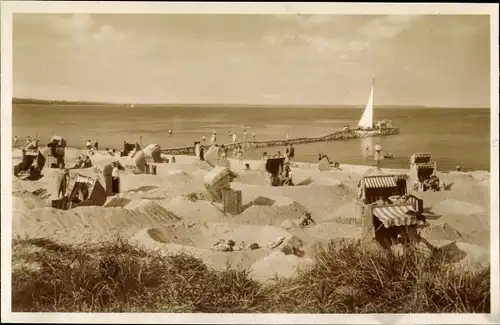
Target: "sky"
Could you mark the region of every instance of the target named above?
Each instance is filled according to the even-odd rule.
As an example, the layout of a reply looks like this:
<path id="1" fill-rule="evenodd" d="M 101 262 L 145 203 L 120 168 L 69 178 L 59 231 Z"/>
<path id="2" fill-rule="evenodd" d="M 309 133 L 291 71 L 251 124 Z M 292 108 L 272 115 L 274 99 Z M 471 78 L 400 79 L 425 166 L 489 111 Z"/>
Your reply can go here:
<path id="1" fill-rule="evenodd" d="M 460 15 L 451 16 L 441 15 L 275 15 L 113 14 L 15 14 L 13 19 L 13 97 L 136 103 L 180 103 L 213 104 L 228 103 L 274 105 L 363 105 L 367 102 L 372 83 L 375 77 L 375 105 L 412 105 L 458 107 L 490 107 L 490 29 L 488 16 Z"/>

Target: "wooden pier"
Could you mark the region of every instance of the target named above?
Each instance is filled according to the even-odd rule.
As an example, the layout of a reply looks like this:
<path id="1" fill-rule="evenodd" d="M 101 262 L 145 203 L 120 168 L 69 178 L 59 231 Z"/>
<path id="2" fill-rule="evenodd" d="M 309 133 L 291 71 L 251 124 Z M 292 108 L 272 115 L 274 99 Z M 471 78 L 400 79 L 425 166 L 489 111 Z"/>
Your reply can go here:
<path id="1" fill-rule="evenodd" d="M 399 128 L 381 128 L 383 129 L 365 130 L 345 130 L 339 131 L 320 137 L 306 137 L 302 138 L 286 139 L 262 141 L 254 141 L 246 140 L 246 148 L 263 148 L 281 146 L 285 146 L 288 144 L 301 144 L 339 140 L 344 140 L 380 136 L 385 136 L 399 134 Z M 161 153 L 168 155 L 195 155 L 194 145 L 193 146 L 185 147 L 162 149 Z M 223 145 L 229 150 L 233 150 L 239 145 L 245 146 L 245 142 L 241 141 L 240 142 L 225 144 Z M 211 145 L 201 145 L 206 151 Z"/>

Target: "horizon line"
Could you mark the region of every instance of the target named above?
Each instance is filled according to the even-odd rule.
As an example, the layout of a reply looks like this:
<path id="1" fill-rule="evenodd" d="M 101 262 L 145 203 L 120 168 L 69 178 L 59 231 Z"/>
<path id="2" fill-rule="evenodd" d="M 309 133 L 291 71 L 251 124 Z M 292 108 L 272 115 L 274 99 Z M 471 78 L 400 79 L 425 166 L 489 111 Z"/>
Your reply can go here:
<path id="1" fill-rule="evenodd" d="M 95 105 L 104 105 L 127 106 L 133 108 L 129 106 L 164 106 L 205 107 L 215 106 L 224 107 L 230 106 L 235 108 L 240 107 L 247 107 L 288 108 L 361 108 L 365 106 L 365 104 L 283 104 L 257 104 L 235 103 L 192 103 L 160 102 L 152 103 L 130 102 L 119 102 L 74 100 L 48 99 L 23 97 L 12 97 L 12 104 L 18 104 L 31 105 L 42 104 L 55 105 L 59 104 L 76 105 L 86 105 L 90 106 Z M 440 105 L 432 106 L 428 105 L 406 104 L 380 104 L 373 107 L 388 108 L 416 108 L 439 109 L 491 109 L 491 107 L 485 106 L 452 106 Z"/>

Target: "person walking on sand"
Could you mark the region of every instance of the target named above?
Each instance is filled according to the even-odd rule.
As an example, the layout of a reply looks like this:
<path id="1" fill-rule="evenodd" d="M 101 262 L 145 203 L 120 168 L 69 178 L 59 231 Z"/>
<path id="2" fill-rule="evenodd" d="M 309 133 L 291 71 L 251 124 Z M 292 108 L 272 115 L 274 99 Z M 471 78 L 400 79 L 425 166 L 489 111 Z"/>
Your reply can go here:
<path id="1" fill-rule="evenodd" d="M 243 149 L 241 145 L 238 145 L 233 154 L 236 158 L 237 159 L 239 160 L 240 164 L 242 163 L 243 159 Z"/>
<path id="2" fill-rule="evenodd" d="M 97 152 L 99 149 L 98 150 L 99 146 L 99 145 L 98 141 L 95 141 L 94 144 L 94 148 Z"/>
<path id="3" fill-rule="evenodd" d="M 204 146 L 206 142 L 206 137 L 204 133 L 201 138 L 201 141 Z"/>
<path id="4" fill-rule="evenodd" d="M 216 143 L 216 135 L 215 130 L 213 134 L 212 134 L 210 142 L 212 145 Z"/>
<path id="5" fill-rule="evenodd" d="M 364 155 L 366 159 L 369 155 L 369 145 L 366 145 L 365 148 L 365 152 Z"/>
<path id="6" fill-rule="evenodd" d="M 246 130 L 244 130 L 243 135 L 243 139 L 245 148 L 246 150 L 247 145 L 248 135 Z"/>
<path id="7" fill-rule="evenodd" d="M 63 167 L 64 166 L 61 162 L 61 164 L 59 164 L 60 170 L 60 172 L 58 176 L 57 187 L 57 197 L 60 198 L 65 196 L 66 194 L 67 188 L 69 181 L 69 171 L 68 169 Z"/>
<path id="8" fill-rule="evenodd" d="M 16 147 L 18 143 L 19 139 L 17 136 L 14 136 L 13 141 L 13 147 Z"/>
<path id="9" fill-rule="evenodd" d="M 91 140 L 87 140 L 86 144 L 86 148 L 89 150 L 92 149 L 92 144 Z"/>
<path id="10" fill-rule="evenodd" d="M 200 159 L 200 144 L 197 140 L 194 144 L 194 147 L 195 155 L 199 161 Z"/>
<path id="11" fill-rule="evenodd" d="M 227 149 L 223 144 L 221 147 L 221 159 L 225 160 L 226 158 L 227 160 Z"/>
<path id="12" fill-rule="evenodd" d="M 292 144 L 289 144 L 288 161 L 290 164 L 293 163 L 294 156 L 295 152 L 294 148 Z"/>
<path id="13" fill-rule="evenodd" d="M 236 143 L 237 136 L 235 131 L 232 135 L 232 140 L 233 144 Z"/>
<path id="14" fill-rule="evenodd" d="M 113 161 L 113 167 L 111 177 L 112 175 L 112 193 L 116 195 L 117 197 L 119 196 L 120 188 L 120 184 L 119 167 L 119 163 L 115 161 L 114 163 Z"/>

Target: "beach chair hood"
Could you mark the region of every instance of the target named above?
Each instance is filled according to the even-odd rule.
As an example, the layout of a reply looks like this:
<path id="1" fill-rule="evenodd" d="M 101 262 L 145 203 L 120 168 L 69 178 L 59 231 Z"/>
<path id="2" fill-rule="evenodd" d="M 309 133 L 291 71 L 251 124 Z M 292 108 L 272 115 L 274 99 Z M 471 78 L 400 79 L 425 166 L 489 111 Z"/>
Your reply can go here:
<path id="1" fill-rule="evenodd" d="M 86 186 L 88 193 L 88 197 L 83 201 L 77 204 L 80 206 L 103 206 L 105 203 L 107 198 L 106 191 L 99 181 L 99 179 L 78 174 L 75 178 L 70 184 L 69 189 L 69 194 L 70 200 L 74 195 L 78 195 L 78 191 L 80 186 Z"/>
<path id="2" fill-rule="evenodd" d="M 431 161 L 432 155 L 431 153 L 414 153 L 410 158 L 410 164 L 417 164 L 428 163 Z"/>
<path id="3" fill-rule="evenodd" d="M 284 157 L 281 157 L 277 158 L 269 158 L 267 159 L 265 167 L 267 172 L 273 175 L 279 175 L 283 172 L 285 158 Z"/>
<path id="4" fill-rule="evenodd" d="M 417 215 L 411 203 L 406 205 L 401 205 L 376 206 L 372 207 L 372 211 L 373 215 L 379 219 L 386 229 L 393 226 L 407 226 L 419 224 L 418 223 Z"/>
<path id="5" fill-rule="evenodd" d="M 382 175 L 371 174 L 373 175 L 363 176 L 360 181 L 360 190 L 359 199 L 368 201 L 366 203 L 372 203 L 377 201 L 381 197 L 395 195 L 395 194 L 402 195 L 406 195 L 408 191 L 407 186 L 407 175 L 394 175 L 380 174 Z"/>
<path id="6" fill-rule="evenodd" d="M 230 187 L 230 183 L 236 178 L 236 174 L 232 172 L 229 168 L 225 167 L 218 167 L 220 166 L 214 168 L 204 176 L 204 184 L 208 194 L 212 201 L 217 202 L 221 202 L 222 198 L 222 189 Z"/>
<path id="7" fill-rule="evenodd" d="M 331 169 L 330 161 L 329 161 L 328 157 L 324 156 L 319 162 L 318 165 L 318 169 L 321 171 L 326 171 Z"/>
<path id="8" fill-rule="evenodd" d="M 147 160 L 150 160 L 155 163 L 159 163 L 162 162 L 161 153 L 161 148 L 159 145 L 155 144 L 150 144 L 144 148 L 143 151 Z"/>
<path id="9" fill-rule="evenodd" d="M 147 162 L 145 154 L 143 150 L 139 150 L 134 156 L 134 165 L 137 171 L 141 171 L 139 172 L 144 173 L 146 172 L 146 168 Z"/>
<path id="10" fill-rule="evenodd" d="M 65 139 L 61 136 L 60 136 L 54 135 L 56 136 L 52 136 L 50 141 L 49 144 L 54 144 L 59 147 L 66 147 L 67 145 L 67 143 Z"/>
<path id="11" fill-rule="evenodd" d="M 218 160 L 218 156 L 219 148 L 214 146 L 212 146 L 205 152 L 204 157 L 205 161 L 206 161 L 213 167 L 215 167 L 217 164 Z"/>

